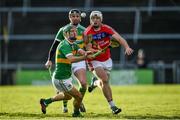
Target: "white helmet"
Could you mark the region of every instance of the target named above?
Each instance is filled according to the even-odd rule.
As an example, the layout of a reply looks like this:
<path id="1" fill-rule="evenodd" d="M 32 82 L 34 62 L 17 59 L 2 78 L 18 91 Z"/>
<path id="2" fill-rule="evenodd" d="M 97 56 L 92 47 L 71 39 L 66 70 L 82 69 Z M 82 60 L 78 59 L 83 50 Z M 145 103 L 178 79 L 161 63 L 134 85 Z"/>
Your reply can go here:
<path id="1" fill-rule="evenodd" d="M 93 16 L 97 16 L 100 17 L 101 21 L 103 20 L 103 16 L 101 12 L 99 11 L 92 11 L 90 15 L 90 20 L 91 20 Z"/>

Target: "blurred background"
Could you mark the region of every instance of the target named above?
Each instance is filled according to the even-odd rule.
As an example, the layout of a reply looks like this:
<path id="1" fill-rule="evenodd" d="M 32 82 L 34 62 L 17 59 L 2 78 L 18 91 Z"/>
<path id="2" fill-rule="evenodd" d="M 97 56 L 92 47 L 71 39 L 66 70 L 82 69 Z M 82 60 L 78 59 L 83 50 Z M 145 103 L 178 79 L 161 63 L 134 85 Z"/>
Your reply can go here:
<path id="1" fill-rule="evenodd" d="M 98 10 L 103 12 L 103 22 L 111 26 L 125 38 L 129 44 L 134 49 L 134 53 L 132 56 L 128 57 L 124 55 L 124 50 L 122 47 L 111 49 L 112 57 L 114 65 L 111 75 L 111 84 L 115 85 L 134 84 L 176 84 L 180 83 L 180 0 L 101 0 L 26 0 L 0 0 L 0 57 L 1 55 L 0 64 L 0 85 L 43 85 L 50 84 L 50 76 L 48 71 L 44 66 L 47 59 L 49 49 L 52 43 L 59 28 L 69 23 L 68 14 L 69 10 L 74 8 L 79 9 L 87 14 L 86 18 L 82 18 L 82 25 L 86 27 L 89 25 L 89 15 L 92 10 Z M 91 74 L 88 72 L 88 80 L 90 81 Z"/>

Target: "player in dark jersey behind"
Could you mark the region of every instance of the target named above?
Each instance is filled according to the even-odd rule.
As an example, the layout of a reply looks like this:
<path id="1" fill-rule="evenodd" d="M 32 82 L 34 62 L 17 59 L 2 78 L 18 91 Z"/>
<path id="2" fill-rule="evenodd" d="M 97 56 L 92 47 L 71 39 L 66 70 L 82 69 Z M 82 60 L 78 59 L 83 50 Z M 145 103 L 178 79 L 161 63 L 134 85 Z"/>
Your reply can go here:
<path id="1" fill-rule="evenodd" d="M 50 48 L 47 62 L 46 62 L 45 66 L 48 68 L 52 66 L 52 58 L 56 50 L 56 49 L 60 42 L 64 40 L 63 29 L 68 26 L 72 25 L 76 27 L 77 29 L 77 38 L 75 42 L 76 42 L 81 49 L 83 49 L 84 48 L 83 33 L 85 29 L 81 24 L 80 26 L 81 18 L 81 13 L 80 11 L 76 9 L 73 9 L 69 11 L 69 17 L 70 23 L 66 25 L 65 26 L 60 28 L 56 36 L 51 48 Z M 83 96 L 83 98 L 87 88 L 86 75 L 86 66 L 85 61 L 81 61 L 72 64 L 72 69 L 75 79 L 77 79 L 79 81 L 80 85 L 79 90 Z M 63 103 L 63 112 L 68 112 L 67 104 L 67 100 L 64 100 Z M 81 112 L 85 112 L 86 110 L 83 104 L 84 103 L 82 103 L 80 108 Z"/>
<path id="2" fill-rule="evenodd" d="M 114 102 L 112 97 L 112 93 L 110 85 L 109 86 L 110 71 L 112 68 L 112 61 L 109 47 L 111 43 L 109 39 L 113 38 L 119 42 L 125 49 L 125 54 L 130 55 L 133 53 L 133 50 L 130 48 L 125 39 L 124 39 L 115 31 L 109 26 L 102 23 L 103 17 L 101 12 L 99 11 L 92 11 L 90 15 L 90 25 L 86 29 L 84 33 L 86 40 L 86 49 L 91 51 L 97 53 L 95 58 L 90 60 L 91 63 L 93 68 L 94 68 L 94 74 L 97 76 L 98 80 L 93 80 L 89 90 L 90 93 L 95 87 L 96 86 L 100 87 L 104 95 L 104 96 L 109 104 L 113 114 L 117 114 L 122 111 L 121 110 L 121 109 L 116 106 Z"/>
<path id="3" fill-rule="evenodd" d="M 81 61 L 86 59 L 87 58 L 92 58 L 92 56 L 87 54 L 89 53 L 80 48 L 79 47 L 74 41 L 76 40 L 77 36 L 77 28 L 73 26 L 67 26 L 63 29 L 63 33 L 65 34 L 65 40 L 61 41 L 56 50 L 56 57 L 55 62 L 56 60 L 56 65 L 55 70 L 52 77 L 52 83 L 54 87 L 58 93 L 53 97 L 46 99 L 41 98 L 40 101 L 41 109 L 44 114 L 46 114 L 46 110 L 47 106 L 53 102 L 63 100 L 70 100 L 73 96 L 74 100 L 73 102 L 74 110 L 74 111 L 72 115 L 74 117 L 80 117 L 82 116 L 79 110 L 83 97 L 81 93 L 73 86 L 72 81 L 71 75 L 72 73 L 72 63 Z M 78 54 L 79 54 L 79 56 L 75 56 Z"/>

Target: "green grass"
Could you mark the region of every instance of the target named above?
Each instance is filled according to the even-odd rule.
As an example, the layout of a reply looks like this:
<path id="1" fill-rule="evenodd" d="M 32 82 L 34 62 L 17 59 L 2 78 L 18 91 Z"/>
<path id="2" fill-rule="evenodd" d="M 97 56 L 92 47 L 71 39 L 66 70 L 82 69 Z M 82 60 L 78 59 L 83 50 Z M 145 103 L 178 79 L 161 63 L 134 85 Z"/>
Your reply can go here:
<path id="1" fill-rule="evenodd" d="M 96 89 L 93 93 L 87 93 L 84 100 L 85 105 L 87 109 L 87 113 L 83 113 L 84 117 L 80 119 L 180 119 L 180 85 L 148 85 L 144 86 L 113 86 L 112 89 L 115 103 L 122 108 L 123 112 L 117 115 L 112 115 L 108 105 L 100 90 Z M 48 106 L 46 115 L 43 115 L 40 110 L 39 99 L 43 97 L 43 98 L 47 98 L 54 95 L 55 92 L 52 86 L 0 86 L 0 119 L 23 119 L 21 120 L 28 119 L 43 119 L 47 120 L 52 119 L 76 119 L 71 117 L 72 109 L 72 100 L 68 103 L 69 113 L 65 114 L 61 110 L 62 102 L 55 102 Z"/>

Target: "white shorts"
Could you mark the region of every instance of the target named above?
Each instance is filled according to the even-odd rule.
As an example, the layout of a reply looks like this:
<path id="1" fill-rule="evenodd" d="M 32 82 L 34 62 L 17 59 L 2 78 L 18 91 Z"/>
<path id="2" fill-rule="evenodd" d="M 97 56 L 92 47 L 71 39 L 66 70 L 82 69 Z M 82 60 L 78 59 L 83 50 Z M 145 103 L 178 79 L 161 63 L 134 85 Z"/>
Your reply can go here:
<path id="1" fill-rule="evenodd" d="M 105 69 L 106 70 L 110 71 L 112 68 L 112 60 L 110 57 L 109 59 L 103 62 L 94 60 L 92 61 L 91 62 L 94 69 L 98 67 L 101 67 Z"/>
<path id="2" fill-rule="evenodd" d="M 77 70 L 81 69 L 85 69 L 86 71 L 86 65 L 85 61 L 79 61 L 81 62 L 72 63 L 72 70 L 74 74 Z"/>
<path id="3" fill-rule="evenodd" d="M 72 78 L 62 80 L 54 79 L 53 77 L 52 82 L 53 85 L 56 90 L 56 91 L 61 92 L 66 92 L 70 91 L 73 87 L 72 80 Z"/>

